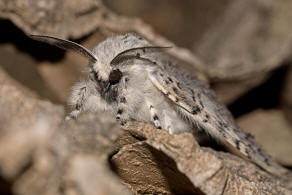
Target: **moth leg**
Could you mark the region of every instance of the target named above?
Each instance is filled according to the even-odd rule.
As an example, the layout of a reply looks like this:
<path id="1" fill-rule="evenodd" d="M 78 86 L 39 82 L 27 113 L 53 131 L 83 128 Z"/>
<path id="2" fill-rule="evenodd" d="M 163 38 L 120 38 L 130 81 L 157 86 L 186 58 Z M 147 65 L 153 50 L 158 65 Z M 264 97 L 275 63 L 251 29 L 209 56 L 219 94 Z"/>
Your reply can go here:
<path id="1" fill-rule="evenodd" d="M 126 97 L 122 96 L 120 96 L 118 100 L 119 105 L 116 115 L 116 119 L 121 125 L 125 125 L 127 121 L 126 118 L 126 112 L 125 114 L 127 106 L 127 101 Z"/>
<path id="2" fill-rule="evenodd" d="M 164 126 L 167 131 L 171 134 L 176 134 L 186 132 L 190 130 L 190 126 L 188 124 L 181 120 L 173 120 L 173 118 L 178 117 L 176 111 L 172 110 L 165 110 L 163 111 L 164 121 Z"/>
<path id="3" fill-rule="evenodd" d="M 164 111 L 163 110 L 164 117 L 164 121 L 165 125 L 164 123 L 166 129 L 167 129 L 170 134 L 174 134 L 174 132 L 172 128 L 172 123 L 171 119 L 168 114 Z"/>
<path id="4" fill-rule="evenodd" d="M 123 116 L 124 112 L 124 109 L 122 108 L 118 108 L 118 110 L 116 114 L 116 119 L 121 125 L 125 125 L 127 121 L 125 120 Z"/>
<path id="5" fill-rule="evenodd" d="M 70 112 L 70 114 L 64 119 L 67 120 L 76 119 L 77 117 L 82 111 L 84 104 L 85 104 L 86 96 L 88 90 L 85 83 L 79 83 L 72 88 L 72 92 L 69 103 L 71 105 L 74 107 L 74 110 Z"/>
<path id="6" fill-rule="evenodd" d="M 71 95 L 69 99 L 69 105 L 70 105 L 74 108 L 73 111 L 71 111 L 65 119 L 66 120 L 76 119 L 79 114 L 83 111 L 86 100 L 88 96 L 89 89 L 88 88 L 88 84 L 85 82 L 80 82 L 73 86 Z"/>
<path id="7" fill-rule="evenodd" d="M 68 114 L 65 118 L 66 121 L 74 119 L 75 120 L 80 113 L 80 111 L 78 110 L 74 110 L 69 113 L 71 114 Z"/>
<path id="8" fill-rule="evenodd" d="M 158 129 L 162 129 L 160 119 L 158 116 L 157 111 L 153 106 L 152 104 L 148 103 L 147 104 L 150 110 L 150 114 L 151 120 L 154 124 L 154 126 Z"/>

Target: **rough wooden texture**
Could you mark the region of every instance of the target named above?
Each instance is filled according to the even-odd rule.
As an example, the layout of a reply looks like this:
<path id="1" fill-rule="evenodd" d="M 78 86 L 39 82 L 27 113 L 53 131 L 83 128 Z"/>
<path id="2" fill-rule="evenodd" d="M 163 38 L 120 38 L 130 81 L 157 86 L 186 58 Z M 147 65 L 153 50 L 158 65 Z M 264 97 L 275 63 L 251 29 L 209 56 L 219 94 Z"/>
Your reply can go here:
<path id="1" fill-rule="evenodd" d="M 247 0 L 245 1 L 237 0 L 235 1 L 230 1 L 226 5 L 225 12 L 215 20 L 216 22 L 207 31 L 199 42 L 194 43 L 194 51 L 207 67 L 207 71 L 210 79 L 220 81 L 218 85 L 222 85 L 225 87 L 216 87 L 216 91 L 224 102 L 231 103 L 247 91 L 256 86 L 262 83 L 269 77 L 269 73 L 279 67 L 284 65 L 285 60 L 290 57 L 291 51 L 292 36 L 291 33 L 292 29 L 288 18 L 292 17 L 290 10 L 292 7 L 291 1 L 284 0 L 276 1 Z M 236 88 L 229 88 L 234 82 L 238 83 Z M 229 91 L 227 96 L 225 91 Z"/>
<path id="2" fill-rule="evenodd" d="M 230 154 L 214 151 L 209 148 L 200 147 L 195 140 L 192 135 L 188 133 L 176 135 L 171 135 L 164 131 L 158 131 L 151 125 L 136 123 L 127 124 L 124 129 L 129 130 L 135 135 L 146 139 L 146 143 L 156 149 L 161 151 L 175 161 L 177 169 L 182 173 L 186 175 L 188 179 L 192 182 L 199 192 L 206 194 L 287 194 L 292 193 L 292 184 L 290 180 L 291 176 L 287 178 L 279 178 L 272 176 L 261 170 L 256 166 Z M 131 183 L 135 178 L 136 169 L 134 168 L 126 174 L 133 176 L 124 178 L 127 182 Z M 131 150 L 125 151 L 121 149 L 118 154 L 131 152 Z M 166 174 L 166 178 L 172 178 L 171 175 Z M 151 161 L 146 163 L 151 166 Z M 123 174 L 125 170 L 120 170 Z M 119 154 L 123 156 L 127 154 Z M 126 179 L 130 177 L 130 181 Z M 146 188 L 151 190 L 151 187 Z"/>
<path id="3" fill-rule="evenodd" d="M 70 37 L 79 38 L 77 37 L 83 36 L 90 33 L 98 26 L 102 20 L 101 17 L 105 17 L 106 11 L 102 11 L 103 7 L 100 1 L 86 0 L 81 3 L 77 0 L 70 1 L 70 3 L 67 1 L 50 1 L 22 0 L 5 0 L 0 2 L 0 16 L 3 18 L 7 18 L 14 22 L 18 26 L 25 32 L 29 34 L 47 34 L 56 35 L 67 38 Z M 90 19 L 95 17 L 95 20 Z"/>
<path id="4" fill-rule="evenodd" d="M 236 79 L 258 75 L 273 69 L 280 65 L 283 60 L 289 56 L 291 49 L 291 43 L 292 39 L 290 23 L 288 19 L 292 16 L 291 12 L 284 10 L 292 8 L 292 2 L 283 0 L 279 1 L 255 1 L 251 0 L 243 1 L 237 0 L 228 2 L 226 11 L 217 21 L 217 26 L 215 23 L 209 32 L 205 33 L 204 37 L 200 42 L 195 44 L 195 51 L 207 65 L 212 66 L 212 69 L 208 69 L 210 75 L 215 78 Z"/>

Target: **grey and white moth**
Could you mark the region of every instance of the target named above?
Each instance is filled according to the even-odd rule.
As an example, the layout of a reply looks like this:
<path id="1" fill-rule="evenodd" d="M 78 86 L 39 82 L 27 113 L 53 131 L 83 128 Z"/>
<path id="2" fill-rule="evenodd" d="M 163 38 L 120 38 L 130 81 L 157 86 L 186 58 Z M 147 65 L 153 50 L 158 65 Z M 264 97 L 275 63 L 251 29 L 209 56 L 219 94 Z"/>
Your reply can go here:
<path id="1" fill-rule="evenodd" d="M 64 49 L 68 49 L 76 51 L 89 59 L 89 64 L 88 79 L 80 82 L 73 86 L 71 96 L 69 102 L 75 108 L 68 117 L 71 118 L 76 118 L 78 114 L 85 111 L 96 112 L 104 111 L 110 114 L 116 118 L 116 120 L 123 124 L 130 120 L 133 120 L 153 123 L 157 129 L 164 129 L 169 131 L 169 133 L 174 134 L 188 131 L 196 135 L 196 131 L 203 131 L 217 141 L 242 157 L 253 162 L 269 172 L 277 175 L 286 173 L 287 171 L 273 160 L 260 146 L 255 143 L 251 135 L 241 130 L 235 122 L 232 116 L 225 106 L 218 101 L 213 91 L 206 86 L 203 82 L 176 67 L 172 62 L 164 60 L 158 53 L 168 48 L 162 47 L 154 46 L 144 39 L 134 34 L 123 35 L 111 37 L 99 44 L 91 51 L 76 43 L 54 37 L 33 35 L 31 38 L 51 44 Z"/>

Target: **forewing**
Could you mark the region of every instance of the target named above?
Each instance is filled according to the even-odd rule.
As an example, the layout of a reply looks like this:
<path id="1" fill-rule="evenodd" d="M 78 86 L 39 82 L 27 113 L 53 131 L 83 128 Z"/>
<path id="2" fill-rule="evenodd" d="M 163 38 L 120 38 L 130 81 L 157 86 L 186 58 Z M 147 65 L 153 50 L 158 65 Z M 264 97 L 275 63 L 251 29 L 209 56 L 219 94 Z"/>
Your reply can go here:
<path id="1" fill-rule="evenodd" d="M 184 82 L 183 79 L 178 80 L 176 76 L 172 75 L 171 72 L 163 71 L 162 70 L 149 73 L 149 77 L 155 87 L 160 91 L 175 104 L 179 107 L 178 111 L 183 115 L 188 118 L 191 123 L 201 128 L 212 137 L 227 146 L 230 150 L 243 157 L 252 161 L 273 174 L 280 174 L 285 173 L 288 171 L 279 165 L 258 145 L 254 141 L 251 135 L 244 132 L 236 125 L 232 117 L 226 107 L 218 101 L 212 91 L 203 85 L 197 85 L 198 80 L 193 78 L 192 82 Z M 194 83 L 194 85 L 199 87 L 196 89 L 192 89 L 190 83 Z"/>
<path id="2" fill-rule="evenodd" d="M 56 37 L 44 35 L 30 35 L 31 38 L 35 40 L 47 43 L 58 47 L 65 50 L 71 50 L 76 52 L 80 54 L 88 59 L 93 63 L 97 61 L 97 60 L 94 54 L 86 48 L 84 47 L 83 46 L 71 41 L 62 39 Z"/>

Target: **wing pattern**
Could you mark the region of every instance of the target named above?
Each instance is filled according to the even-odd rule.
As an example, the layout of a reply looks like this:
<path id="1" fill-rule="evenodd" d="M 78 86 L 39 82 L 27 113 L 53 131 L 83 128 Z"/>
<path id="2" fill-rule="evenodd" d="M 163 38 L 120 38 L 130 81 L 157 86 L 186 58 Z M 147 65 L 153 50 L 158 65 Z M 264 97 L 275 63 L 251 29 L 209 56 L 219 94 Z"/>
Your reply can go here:
<path id="1" fill-rule="evenodd" d="M 161 70 L 161 71 L 150 72 L 149 77 L 154 86 L 175 104 L 179 107 L 179 111 L 182 115 L 187 117 L 192 124 L 197 126 L 204 130 L 212 137 L 224 144 L 232 151 L 248 160 L 252 161 L 261 167 L 274 174 L 280 174 L 287 173 L 287 170 L 285 169 L 276 162 L 258 145 L 254 141 L 251 135 L 243 131 L 237 126 L 226 107 L 218 101 L 210 89 L 204 88 L 192 89 L 191 85 L 179 80 L 171 74 L 173 72 Z"/>

